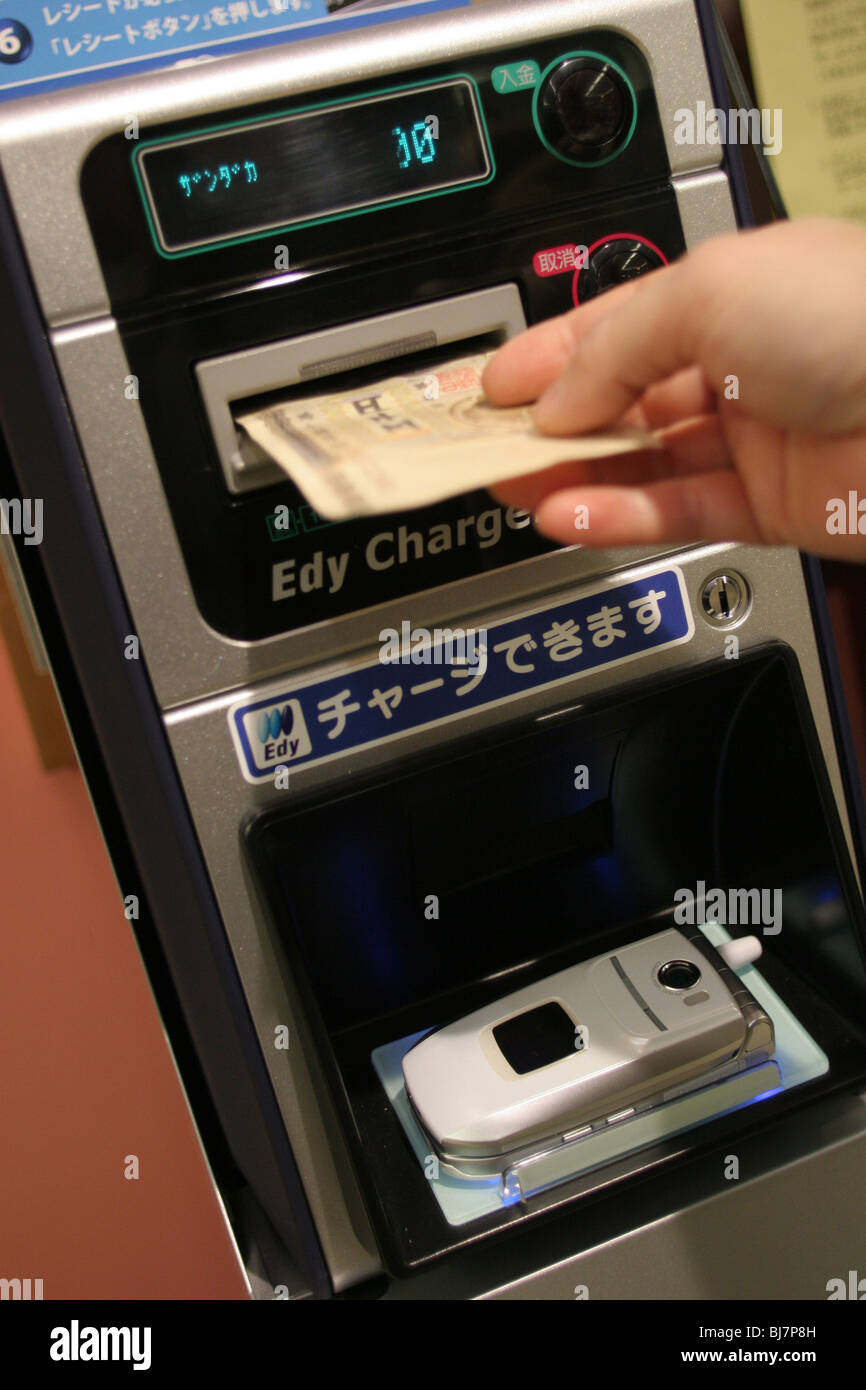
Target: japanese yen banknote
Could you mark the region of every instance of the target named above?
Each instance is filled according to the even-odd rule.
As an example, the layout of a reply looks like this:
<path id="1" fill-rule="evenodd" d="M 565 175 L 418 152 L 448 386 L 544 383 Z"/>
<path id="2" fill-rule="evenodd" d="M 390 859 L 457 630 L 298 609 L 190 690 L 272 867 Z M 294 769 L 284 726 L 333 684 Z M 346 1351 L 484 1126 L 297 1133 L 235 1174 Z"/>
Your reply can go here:
<path id="1" fill-rule="evenodd" d="M 656 435 L 638 430 L 599 433 L 566 439 L 543 436 L 534 429 L 529 407 L 499 408 L 488 403 L 481 389 L 481 372 L 492 353 L 456 359 L 409 375 L 394 376 L 350 390 L 285 401 L 237 416 L 237 424 L 284 469 L 318 514 L 332 520 L 410 509 L 568 461 L 593 459 L 659 446 Z"/>

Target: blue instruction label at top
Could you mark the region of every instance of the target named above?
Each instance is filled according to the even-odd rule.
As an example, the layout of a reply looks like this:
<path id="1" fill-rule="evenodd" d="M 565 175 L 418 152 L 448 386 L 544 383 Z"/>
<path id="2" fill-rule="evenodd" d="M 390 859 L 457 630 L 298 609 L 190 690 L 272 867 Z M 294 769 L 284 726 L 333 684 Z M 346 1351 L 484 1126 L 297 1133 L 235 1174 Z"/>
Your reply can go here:
<path id="1" fill-rule="evenodd" d="M 469 0 L 421 0 L 354 15 L 351 5 L 331 15 L 327 0 L 226 0 L 221 5 L 208 0 L 31 0 L 0 0 L 0 99 L 21 96 L 78 82 L 119 75 L 132 65 L 144 69 L 222 56 L 241 48 L 308 36 L 320 26 L 348 28 L 433 10 L 461 7 Z"/>
<path id="2" fill-rule="evenodd" d="M 629 580 L 597 585 L 567 601 L 481 628 L 412 630 L 407 622 L 402 633 L 382 631 L 379 658 L 309 684 L 274 686 L 258 699 L 237 701 L 228 711 L 229 728 L 245 779 L 254 783 L 274 777 L 275 768 L 310 765 L 490 706 L 604 667 L 635 660 L 646 654 L 690 640 L 695 630 L 681 570 L 672 567 Z"/>

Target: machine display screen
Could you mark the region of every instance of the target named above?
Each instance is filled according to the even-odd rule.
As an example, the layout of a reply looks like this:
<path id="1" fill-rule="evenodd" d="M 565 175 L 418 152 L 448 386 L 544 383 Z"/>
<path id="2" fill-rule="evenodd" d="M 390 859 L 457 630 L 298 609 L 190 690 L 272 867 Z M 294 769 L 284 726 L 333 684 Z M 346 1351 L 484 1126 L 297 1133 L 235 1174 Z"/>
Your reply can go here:
<path id="1" fill-rule="evenodd" d="M 192 137 L 143 142 L 135 154 L 135 167 L 157 244 L 167 254 L 183 254 L 231 240 L 358 213 L 392 203 L 441 193 L 488 180 L 494 172 L 475 83 L 461 76 L 444 82 L 306 109 L 265 121 L 227 126 Z"/>

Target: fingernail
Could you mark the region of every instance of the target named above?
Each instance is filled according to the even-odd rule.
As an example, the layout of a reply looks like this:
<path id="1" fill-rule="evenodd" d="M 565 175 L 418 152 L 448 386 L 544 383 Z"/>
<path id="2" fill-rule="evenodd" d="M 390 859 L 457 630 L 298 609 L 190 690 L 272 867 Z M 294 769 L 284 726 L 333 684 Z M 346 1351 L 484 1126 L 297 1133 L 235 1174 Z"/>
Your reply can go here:
<path id="1" fill-rule="evenodd" d="M 547 427 L 551 417 L 550 398 L 550 392 L 548 391 L 537 401 L 531 412 L 534 427 L 541 432 L 544 432 Z M 554 411 L 556 407 L 554 401 Z"/>
<path id="2" fill-rule="evenodd" d="M 533 421 L 539 430 L 555 429 L 561 424 L 563 413 L 574 403 L 570 399 L 571 394 L 560 378 L 550 386 L 537 401 L 533 411 Z"/>

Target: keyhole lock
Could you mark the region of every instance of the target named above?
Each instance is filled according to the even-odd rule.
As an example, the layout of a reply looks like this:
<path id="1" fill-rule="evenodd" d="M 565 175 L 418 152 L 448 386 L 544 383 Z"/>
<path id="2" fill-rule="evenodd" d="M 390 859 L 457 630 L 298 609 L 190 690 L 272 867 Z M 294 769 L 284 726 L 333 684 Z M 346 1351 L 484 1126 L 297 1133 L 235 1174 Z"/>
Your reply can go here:
<path id="1" fill-rule="evenodd" d="M 701 605 L 705 621 L 716 627 L 728 627 L 740 622 L 745 616 L 750 606 L 751 598 L 748 586 L 744 578 L 736 572 L 720 572 L 706 580 L 701 591 Z"/>

